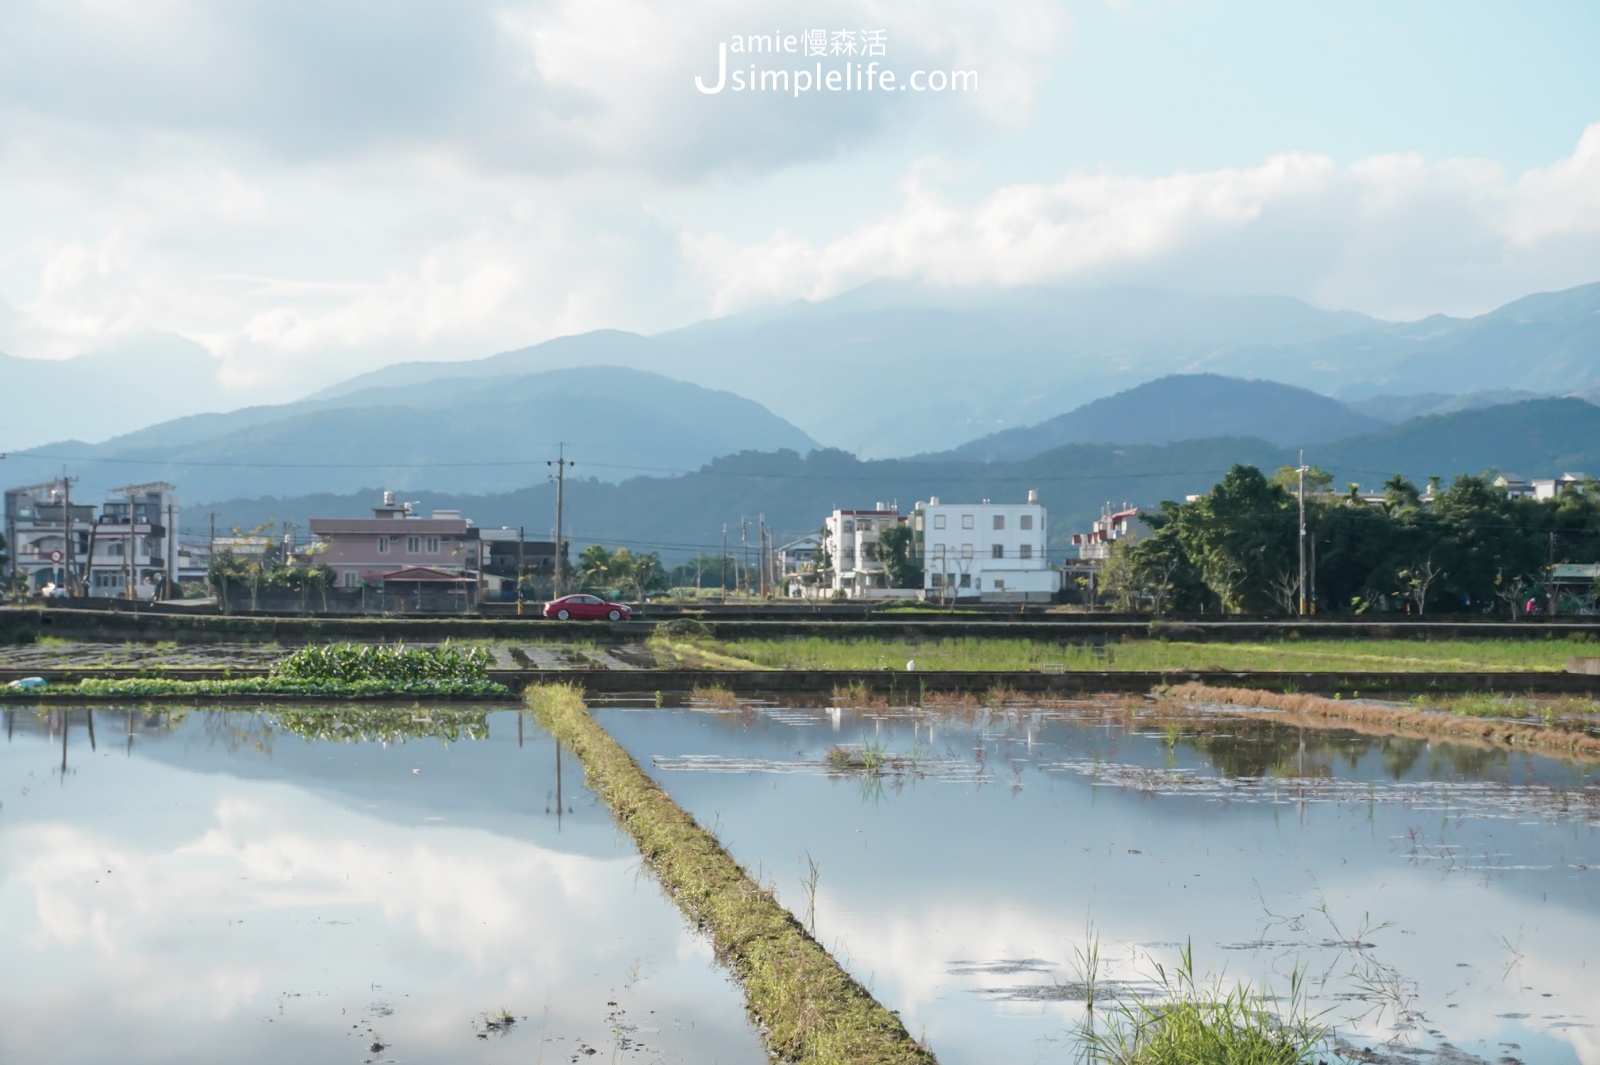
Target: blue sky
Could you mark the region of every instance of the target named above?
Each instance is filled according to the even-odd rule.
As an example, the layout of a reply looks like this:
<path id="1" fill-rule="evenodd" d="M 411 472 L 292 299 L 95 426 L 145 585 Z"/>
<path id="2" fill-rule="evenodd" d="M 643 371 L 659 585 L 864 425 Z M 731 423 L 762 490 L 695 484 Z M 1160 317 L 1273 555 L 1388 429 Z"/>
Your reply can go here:
<path id="1" fill-rule="evenodd" d="M 231 386 L 270 399 L 404 358 L 469 358 L 601 326 L 651 331 L 800 298 L 823 299 L 876 280 L 961 286 L 1142 284 L 1190 291 L 1272 292 L 1388 317 L 1479 313 L 1528 292 L 1600 281 L 1600 4 L 1212 2 L 973 2 L 540 0 L 319 4 L 304 0 L 110 5 L 79 0 L 13 0 L 0 13 L 0 351 L 56 358 L 169 332 L 204 345 Z M 882 28 L 887 70 L 976 71 L 978 88 L 967 93 L 701 94 L 693 78 L 714 71 L 718 45 L 740 34 Z M 759 56 L 761 66 L 809 68 L 816 59 Z"/>

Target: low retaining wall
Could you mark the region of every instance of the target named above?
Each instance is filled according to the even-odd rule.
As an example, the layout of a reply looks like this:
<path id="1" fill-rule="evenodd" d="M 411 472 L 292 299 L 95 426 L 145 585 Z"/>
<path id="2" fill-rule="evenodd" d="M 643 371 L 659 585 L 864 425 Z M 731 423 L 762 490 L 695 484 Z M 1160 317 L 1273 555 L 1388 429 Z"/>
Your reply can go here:
<path id="1" fill-rule="evenodd" d="M 927 693 L 980 693 L 1006 687 L 1019 693 L 1067 696 L 1095 693 L 1138 693 L 1189 682 L 1218 686 L 1325 693 L 1415 694 L 1429 692 L 1490 692 L 1600 695 L 1600 675 L 1547 672 L 1391 672 L 1337 673 L 1328 672 L 1112 671 L 1030 672 L 1018 671 L 837 671 L 599 670 L 595 671 L 490 671 L 491 678 L 514 688 L 547 683 L 573 683 L 592 694 L 688 693 L 696 688 L 719 687 L 741 695 L 793 695 L 830 696 L 835 689 L 864 684 L 871 692 L 914 701 Z"/>
<path id="2" fill-rule="evenodd" d="M 1115 620 L 1078 615 L 1008 618 L 960 616 L 861 620 L 797 617 L 779 620 L 706 620 L 706 629 L 719 640 L 825 636 L 833 639 L 928 640 L 952 637 L 1026 639 L 1080 643 L 1106 643 L 1134 637 L 1193 641 L 1387 639 L 1392 640 L 1600 638 L 1600 619 L 1530 623 L 1467 621 L 1183 621 Z M 554 622 L 542 618 L 205 615 L 104 610 L 2 608 L 0 612 L 0 642 L 29 642 L 43 635 L 98 641 L 263 642 L 305 643 L 341 640 L 436 642 L 451 638 L 558 642 L 565 638 L 620 642 L 643 640 L 662 622 L 648 616 L 631 622 Z"/>

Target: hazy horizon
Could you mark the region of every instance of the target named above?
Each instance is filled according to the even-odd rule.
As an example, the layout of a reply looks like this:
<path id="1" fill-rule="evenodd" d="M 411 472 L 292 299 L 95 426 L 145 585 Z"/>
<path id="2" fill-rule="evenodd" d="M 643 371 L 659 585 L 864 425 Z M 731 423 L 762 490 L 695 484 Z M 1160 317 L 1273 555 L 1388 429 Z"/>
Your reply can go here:
<path id="1" fill-rule="evenodd" d="M 1235 2 L 939 2 L 910 11 L 873 0 L 808 5 L 693 2 L 667 10 L 637 1 L 390 6 L 183 2 L 132 9 L 23 0 L 0 13 L 0 262 L 0 351 L 28 360 L 140 349 L 150 335 L 187 338 L 218 362 L 221 384 L 242 403 L 282 400 L 393 362 L 474 359 L 604 327 L 652 335 L 737 313 L 831 298 L 878 282 L 959 290 L 1133 285 L 1178 293 L 1281 295 L 1391 321 L 1483 313 L 1521 296 L 1600 280 L 1600 9 L 1574 0 L 1545 7 L 1538 19 L 1488 3 L 1402 9 L 1375 0 L 1332 8 Z M 783 79 L 788 91 L 734 91 L 739 69 Z M 812 73 L 840 72 L 844 90 L 799 89 Z"/>

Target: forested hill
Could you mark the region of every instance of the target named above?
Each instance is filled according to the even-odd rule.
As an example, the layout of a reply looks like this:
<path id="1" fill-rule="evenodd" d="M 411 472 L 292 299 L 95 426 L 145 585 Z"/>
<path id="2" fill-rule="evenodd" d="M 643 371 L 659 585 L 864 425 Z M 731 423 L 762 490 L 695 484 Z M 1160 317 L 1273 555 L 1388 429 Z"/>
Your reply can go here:
<path id="1" fill-rule="evenodd" d="M 885 460 L 863 461 L 836 450 L 747 452 L 721 458 L 684 475 L 639 477 L 616 483 L 569 478 L 565 503 L 569 533 L 576 544 L 597 542 L 661 551 L 668 560 L 720 547 L 724 523 L 733 547 L 740 543 L 740 522 L 763 516 L 780 538 L 814 531 L 831 509 L 895 502 L 904 510 L 936 494 L 946 501 L 1021 500 L 1034 488 L 1049 508 L 1053 556 L 1061 557 L 1072 532 L 1086 528 L 1106 502 L 1148 505 L 1206 491 L 1234 464 L 1254 465 L 1266 472 L 1295 461 L 1296 451 L 1251 438 L 1222 438 L 1167 445 L 1067 445 L 1017 462 Z M 1308 452 L 1305 459 L 1334 474 L 1337 489 L 1352 481 L 1374 488 L 1397 472 L 1422 485 L 1430 477 L 1503 470 L 1531 478 L 1569 471 L 1600 473 L 1600 409 L 1578 400 L 1540 400 L 1427 418 Z M 553 522 L 553 486 L 541 484 L 518 492 L 481 495 L 417 490 L 423 509 L 454 507 L 484 526 L 527 526 L 530 536 L 548 536 Z M 212 505 L 223 527 L 324 516 L 365 514 L 381 485 L 359 493 L 232 501 Z"/>

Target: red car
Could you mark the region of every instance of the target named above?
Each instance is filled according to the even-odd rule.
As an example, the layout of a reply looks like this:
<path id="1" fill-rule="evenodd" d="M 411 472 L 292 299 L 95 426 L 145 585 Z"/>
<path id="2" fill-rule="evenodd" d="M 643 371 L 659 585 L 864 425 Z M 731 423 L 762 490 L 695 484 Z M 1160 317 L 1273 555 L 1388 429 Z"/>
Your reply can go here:
<path id="1" fill-rule="evenodd" d="M 606 619 L 617 621 L 632 618 L 632 608 L 625 604 L 609 602 L 589 594 L 573 594 L 549 601 L 542 610 L 545 617 L 563 620 L 576 619 Z"/>

